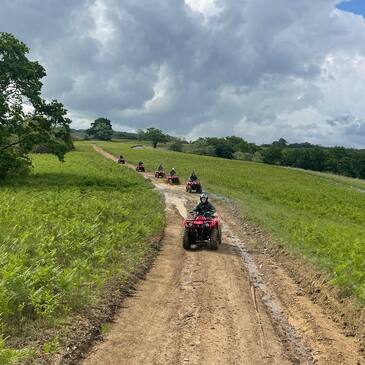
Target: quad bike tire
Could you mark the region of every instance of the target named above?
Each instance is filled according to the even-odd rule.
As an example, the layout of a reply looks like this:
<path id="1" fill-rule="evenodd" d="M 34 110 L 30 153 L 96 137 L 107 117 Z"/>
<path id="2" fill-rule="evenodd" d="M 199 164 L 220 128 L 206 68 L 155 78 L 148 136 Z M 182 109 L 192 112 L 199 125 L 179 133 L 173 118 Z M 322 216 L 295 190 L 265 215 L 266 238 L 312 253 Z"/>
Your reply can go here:
<path id="1" fill-rule="evenodd" d="M 220 242 L 220 238 L 219 229 L 217 228 L 213 228 L 210 238 L 208 247 L 212 250 L 216 250 L 218 249 L 218 245 Z"/>
<path id="2" fill-rule="evenodd" d="M 190 238 L 188 232 L 186 231 L 184 231 L 183 238 L 183 248 L 186 250 L 190 250 L 191 246 Z"/>
<path id="3" fill-rule="evenodd" d="M 192 188 L 190 186 L 188 189 L 189 194 L 190 193 L 192 193 Z"/>
<path id="4" fill-rule="evenodd" d="M 220 227 L 218 228 L 219 234 L 219 244 L 222 244 L 222 232 Z"/>

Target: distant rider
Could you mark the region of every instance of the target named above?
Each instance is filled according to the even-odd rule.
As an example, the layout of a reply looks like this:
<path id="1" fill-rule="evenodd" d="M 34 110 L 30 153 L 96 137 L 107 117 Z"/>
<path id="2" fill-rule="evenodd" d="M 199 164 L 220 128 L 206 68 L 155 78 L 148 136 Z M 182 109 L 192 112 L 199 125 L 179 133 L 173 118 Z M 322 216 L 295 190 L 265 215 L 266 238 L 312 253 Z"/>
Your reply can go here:
<path id="1" fill-rule="evenodd" d="M 194 208 L 192 212 L 196 213 L 199 215 L 203 215 L 206 213 L 210 213 L 212 216 L 216 211 L 216 210 L 214 206 L 208 201 L 208 194 L 206 193 L 202 193 L 200 197 L 200 201 L 198 205 Z"/>
<path id="2" fill-rule="evenodd" d="M 124 162 L 124 158 L 123 155 L 120 155 L 118 158 L 118 163 L 120 163 Z"/>
<path id="3" fill-rule="evenodd" d="M 191 173 L 190 180 L 192 182 L 199 180 L 198 179 L 198 178 L 194 171 Z"/>
<path id="4" fill-rule="evenodd" d="M 163 172 L 164 170 L 163 166 L 161 165 L 163 164 L 160 164 L 157 170 L 160 172 Z"/>
<path id="5" fill-rule="evenodd" d="M 170 176 L 176 176 L 177 174 L 175 168 L 172 168 L 170 172 Z"/>

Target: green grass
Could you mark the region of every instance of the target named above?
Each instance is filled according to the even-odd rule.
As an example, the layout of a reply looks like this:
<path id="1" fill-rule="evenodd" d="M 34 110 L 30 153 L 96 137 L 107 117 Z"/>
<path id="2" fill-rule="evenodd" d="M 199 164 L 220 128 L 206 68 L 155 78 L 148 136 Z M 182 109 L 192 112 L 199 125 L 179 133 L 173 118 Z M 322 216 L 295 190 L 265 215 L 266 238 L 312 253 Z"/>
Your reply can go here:
<path id="1" fill-rule="evenodd" d="M 127 160 L 134 163 L 140 160 L 144 160 L 147 170 L 153 171 L 161 162 L 166 168 L 175 167 L 179 175 L 185 179 L 194 169 L 202 180 L 204 187 L 210 191 L 235 200 L 243 215 L 252 219 L 274 234 L 274 236 L 294 252 L 301 255 L 329 274 L 333 283 L 341 288 L 344 295 L 353 295 L 364 302 L 365 298 L 365 194 L 353 188 L 362 186 L 363 182 L 359 180 L 353 181 L 325 175 L 317 176 L 304 171 L 248 162 L 234 161 L 174 152 L 161 149 L 148 148 L 141 150 L 134 150 L 129 147 L 135 143 L 103 143 L 97 142 L 98 145 L 115 154 L 123 153 Z"/>
<path id="2" fill-rule="evenodd" d="M 77 151 L 67 154 L 65 163 L 60 163 L 55 157 L 47 155 L 32 155 L 34 170 L 30 176 L 6 181 L 0 184 L 0 344 L 0 364 L 12 363 L 26 354 L 28 350 L 6 348 L 5 344 L 9 346 L 43 328 L 56 325 L 73 313 L 98 300 L 104 285 L 110 279 L 125 279 L 141 260 L 149 248 L 149 239 L 160 232 L 164 224 L 163 203 L 150 184 L 131 170 L 123 169 L 93 151 L 89 144 L 78 145 Z M 44 345 L 44 352 L 54 352 L 55 342 L 51 341 Z"/>

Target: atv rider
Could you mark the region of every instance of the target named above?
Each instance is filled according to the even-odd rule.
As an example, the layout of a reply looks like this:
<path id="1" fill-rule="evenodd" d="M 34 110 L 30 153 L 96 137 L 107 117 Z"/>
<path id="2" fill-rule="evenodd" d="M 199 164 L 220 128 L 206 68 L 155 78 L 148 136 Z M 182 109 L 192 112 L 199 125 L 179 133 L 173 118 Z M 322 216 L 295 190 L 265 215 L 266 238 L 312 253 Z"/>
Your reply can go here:
<path id="1" fill-rule="evenodd" d="M 208 194 L 206 193 L 202 193 L 200 196 L 200 201 L 198 205 L 193 209 L 192 213 L 196 213 L 198 215 L 204 215 L 207 213 L 213 216 L 216 211 L 215 207 L 208 201 Z"/>
<path id="2" fill-rule="evenodd" d="M 192 182 L 194 182 L 198 180 L 198 178 L 194 171 L 191 173 L 190 180 Z"/>
<path id="3" fill-rule="evenodd" d="M 157 171 L 162 172 L 164 171 L 164 169 L 161 163 L 158 167 Z"/>
<path id="4" fill-rule="evenodd" d="M 124 162 L 124 158 L 123 155 L 119 155 L 117 162 L 119 163 L 123 163 Z"/>
<path id="5" fill-rule="evenodd" d="M 172 168 L 170 172 L 170 176 L 176 176 L 177 174 L 175 168 Z"/>

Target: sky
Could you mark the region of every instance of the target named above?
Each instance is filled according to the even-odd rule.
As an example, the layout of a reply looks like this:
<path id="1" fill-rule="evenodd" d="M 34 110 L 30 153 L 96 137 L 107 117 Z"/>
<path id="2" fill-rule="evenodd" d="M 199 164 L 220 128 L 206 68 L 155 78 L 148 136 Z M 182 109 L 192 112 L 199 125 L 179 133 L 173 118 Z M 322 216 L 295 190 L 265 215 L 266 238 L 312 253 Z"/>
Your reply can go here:
<path id="1" fill-rule="evenodd" d="M 338 4 L 337 8 L 341 10 L 343 10 L 357 14 L 365 16 L 365 1 L 363 0 L 353 0 L 351 1 L 345 1 L 339 4 Z"/>
<path id="2" fill-rule="evenodd" d="M 46 69 L 47 76 L 44 80 L 43 96 L 50 100 L 56 98 L 68 109 L 74 128 L 87 128 L 93 120 L 99 117 L 108 117 L 112 122 L 114 129 L 131 131 L 153 126 L 171 134 L 192 139 L 202 136 L 216 136 L 237 135 L 256 143 L 268 143 L 281 137 L 291 142 L 308 142 L 329 145 L 365 147 L 365 35 L 365 0 L 344 1 L 334 0 L 179 0 L 1 0 L 0 31 L 11 32 L 31 48 L 30 58 L 39 60 Z"/>

